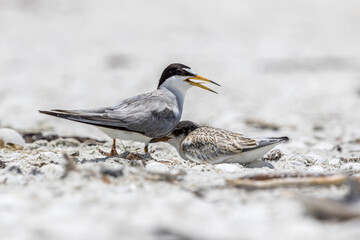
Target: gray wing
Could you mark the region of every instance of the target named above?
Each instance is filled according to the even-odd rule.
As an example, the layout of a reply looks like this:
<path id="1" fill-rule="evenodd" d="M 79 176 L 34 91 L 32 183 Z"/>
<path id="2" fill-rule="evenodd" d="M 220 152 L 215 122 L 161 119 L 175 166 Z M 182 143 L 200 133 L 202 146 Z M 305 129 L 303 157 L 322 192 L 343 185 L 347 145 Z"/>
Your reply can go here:
<path id="1" fill-rule="evenodd" d="M 206 161 L 213 161 L 220 158 L 237 154 L 247 150 L 252 149 L 258 147 L 258 142 L 254 139 L 246 137 L 244 135 L 232 132 L 227 130 L 215 128 L 207 127 L 202 127 L 197 129 L 187 136 L 182 143 L 182 149 L 186 157 L 190 159 L 200 159 Z"/>
<path id="2" fill-rule="evenodd" d="M 181 116 L 177 116 L 173 110 L 178 108 L 176 97 L 164 91 L 157 90 L 152 92 L 143 94 L 126 99 L 111 107 L 94 109 L 74 110 L 63 110 L 39 111 L 42 113 L 70 120 L 84 123 L 107 128 L 138 132 L 149 137 L 161 137 L 170 133 L 176 126 L 179 121 Z"/>

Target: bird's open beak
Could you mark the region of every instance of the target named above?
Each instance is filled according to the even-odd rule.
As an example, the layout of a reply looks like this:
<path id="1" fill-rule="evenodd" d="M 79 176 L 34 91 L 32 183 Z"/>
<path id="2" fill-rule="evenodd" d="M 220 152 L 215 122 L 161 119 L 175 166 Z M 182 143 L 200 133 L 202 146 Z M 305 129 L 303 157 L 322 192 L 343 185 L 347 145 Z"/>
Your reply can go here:
<path id="1" fill-rule="evenodd" d="M 219 84 L 215 82 L 205 78 L 199 75 L 196 75 L 196 76 L 185 79 L 186 82 L 194 86 L 196 86 L 203 89 L 210 91 L 214 93 L 218 93 L 217 92 L 201 84 L 203 83 L 200 82 L 194 82 L 189 80 L 191 79 L 198 80 L 206 82 L 209 82 L 218 86 L 220 86 Z"/>
<path id="2" fill-rule="evenodd" d="M 165 136 L 166 137 L 154 138 L 152 140 L 151 138 L 150 143 L 162 142 L 166 142 L 171 139 L 171 137 Z"/>

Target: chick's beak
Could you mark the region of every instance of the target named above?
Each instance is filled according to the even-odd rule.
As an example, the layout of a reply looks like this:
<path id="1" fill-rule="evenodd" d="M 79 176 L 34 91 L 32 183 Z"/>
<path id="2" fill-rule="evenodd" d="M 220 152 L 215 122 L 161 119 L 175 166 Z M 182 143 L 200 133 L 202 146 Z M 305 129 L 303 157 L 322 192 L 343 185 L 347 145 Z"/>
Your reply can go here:
<path id="1" fill-rule="evenodd" d="M 214 93 L 218 93 L 217 92 L 201 84 L 203 83 L 200 82 L 194 82 L 189 80 L 191 79 L 198 80 L 206 82 L 209 82 L 218 86 L 220 86 L 219 84 L 215 82 L 203 77 L 199 75 L 196 75 L 196 76 L 185 79 L 186 82 L 194 86 L 196 86 L 203 89 L 210 91 Z"/>
<path id="2" fill-rule="evenodd" d="M 166 142 L 172 138 L 168 136 L 164 136 L 166 137 L 155 138 L 151 139 L 150 142 L 151 143 L 162 142 Z"/>

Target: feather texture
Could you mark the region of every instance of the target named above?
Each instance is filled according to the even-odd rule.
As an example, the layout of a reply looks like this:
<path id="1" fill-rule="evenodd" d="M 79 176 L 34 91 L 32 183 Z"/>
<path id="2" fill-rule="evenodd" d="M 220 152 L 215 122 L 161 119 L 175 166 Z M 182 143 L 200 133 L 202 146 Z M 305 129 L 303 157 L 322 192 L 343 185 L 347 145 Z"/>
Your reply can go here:
<path id="1" fill-rule="evenodd" d="M 140 133 L 148 137 L 161 137 L 170 133 L 176 126 L 180 120 L 182 109 L 179 109 L 179 105 L 174 94 L 169 90 L 165 88 L 161 88 L 149 93 L 143 94 L 126 99 L 115 105 L 110 107 L 94 109 L 72 110 L 63 110 L 39 111 L 42 113 L 70 120 L 93 125 L 100 127 Z"/>
<path id="2" fill-rule="evenodd" d="M 250 162 L 259 158 L 274 147 L 277 144 L 288 140 L 288 137 L 272 138 L 264 138 L 258 139 L 247 137 L 241 134 L 222 129 L 209 127 L 199 127 L 187 135 L 182 142 L 178 153 L 184 158 L 196 162 L 208 162 L 212 163 L 229 162 L 239 162 L 241 163 Z"/>

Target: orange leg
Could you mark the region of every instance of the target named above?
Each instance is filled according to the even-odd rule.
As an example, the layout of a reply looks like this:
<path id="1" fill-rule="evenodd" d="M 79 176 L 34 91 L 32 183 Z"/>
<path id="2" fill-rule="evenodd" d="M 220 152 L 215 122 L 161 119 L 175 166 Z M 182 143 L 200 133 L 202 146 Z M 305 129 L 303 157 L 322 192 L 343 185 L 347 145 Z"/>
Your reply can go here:
<path id="1" fill-rule="evenodd" d="M 107 153 L 101 150 L 99 150 L 100 153 L 107 156 L 117 156 L 119 155 L 116 150 L 116 139 L 113 139 L 113 143 L 110 153 Z"/>

